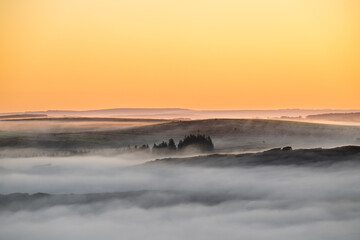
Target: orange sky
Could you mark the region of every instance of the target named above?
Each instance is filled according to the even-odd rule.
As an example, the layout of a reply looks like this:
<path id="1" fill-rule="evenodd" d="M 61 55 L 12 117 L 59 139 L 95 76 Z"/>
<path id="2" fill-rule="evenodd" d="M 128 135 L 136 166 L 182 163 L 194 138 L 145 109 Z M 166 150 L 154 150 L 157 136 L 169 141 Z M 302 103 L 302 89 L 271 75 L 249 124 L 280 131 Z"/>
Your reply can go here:
<path id="1" fill-rule="evenodd" d="M 252 109 L 291 108 L 360 108 L 360 1 L 356 0 L 113 0 L 0 0 L 0 111 L 42 110 L 51 109 L 87 109 L 125 107 L 181 107 L 199 109 Z"/>

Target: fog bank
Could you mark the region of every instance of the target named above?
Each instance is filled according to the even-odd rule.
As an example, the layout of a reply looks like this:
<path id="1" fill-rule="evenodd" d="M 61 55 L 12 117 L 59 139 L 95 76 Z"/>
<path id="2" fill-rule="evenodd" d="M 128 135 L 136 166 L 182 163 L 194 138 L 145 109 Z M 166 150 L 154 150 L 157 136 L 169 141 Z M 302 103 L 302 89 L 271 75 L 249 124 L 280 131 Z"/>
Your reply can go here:
<path id="1" fill-rule="evenodd" d="M 337 164 L 322 168 L 283 166 L 273 166 L 246 168 L 208 168 L 159 165 L 155 167 L 132 167 L 145 159 L 121 159 L 117 157 L 70 157 L 68 158 L 38 158 L 0 159 L 0 194 L 8 194 L 16 192 L 31 193 L 43 192 L 52 194 L 45 205 L 30 201 L 19 201 L 15 207 L 3 207 L 0 211 L 0 239 L 7 239 L 145 239 L 307 239 L 343 239 L 356 240 L 360 235 L 360 210 L 359 165 L 351 162 Z"/>

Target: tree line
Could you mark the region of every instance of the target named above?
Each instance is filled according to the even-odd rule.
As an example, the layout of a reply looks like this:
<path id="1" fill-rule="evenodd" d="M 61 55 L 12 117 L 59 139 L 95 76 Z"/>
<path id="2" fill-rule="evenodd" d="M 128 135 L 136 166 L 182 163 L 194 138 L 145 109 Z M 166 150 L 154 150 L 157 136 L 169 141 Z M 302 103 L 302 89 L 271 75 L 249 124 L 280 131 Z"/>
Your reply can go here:
<path id="1" fill-rule="evenodd" d="M 140 146 L 135 145 L 134 149 L 137 150 L 147 151 L 151 151 L 155 153 L 161 153 L 178 151 L 182 151 L 190 147 L 197 149 L 204 152 L 214 150 L 214 145 L 210 136 L 200 135 L 202 134 L 195 135 L 191 134 L 187 136 L 186 136 L 182 139 L 176 144 L 173 138 L 171 138 L 166 142 L 167 141 L 162 141 L 162 142 L 158 144 L 154 143 L 153 147 L 150 149 L 149 145 L 145 144 Z"/>

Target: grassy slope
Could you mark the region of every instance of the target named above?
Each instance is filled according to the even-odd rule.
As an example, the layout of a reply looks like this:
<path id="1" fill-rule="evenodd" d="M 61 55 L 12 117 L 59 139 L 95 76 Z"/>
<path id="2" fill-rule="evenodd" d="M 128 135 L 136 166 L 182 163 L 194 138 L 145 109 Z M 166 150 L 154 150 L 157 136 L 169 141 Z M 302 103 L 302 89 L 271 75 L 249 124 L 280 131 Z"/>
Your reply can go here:
<path id="1" fill-rule="evenodd" d="M 112 148 L 125 146 L 129 145 L 152 144 L 172 137 L 178 140 L 187 134 L 194 133 L 200 133 L 209 135 L 213 138 L 215 145 L 219 148 L 229 148 L 249 144 L 260 145 L 264 148 L 278 145 L 315 144 L 335 143 L 344 144 L 356 144 L 357 138 L 360 137 L 360 127 L 332 125 L 287 121 L 244 119 L 211 119 L 209 120 L 183 121 L 177 121 L 110 131 L 106 131 L 67 133 L 30 133 L 0 132 L 0 146 L 5 147 L 23 147 L 71 149 L 72 148 Z"/>

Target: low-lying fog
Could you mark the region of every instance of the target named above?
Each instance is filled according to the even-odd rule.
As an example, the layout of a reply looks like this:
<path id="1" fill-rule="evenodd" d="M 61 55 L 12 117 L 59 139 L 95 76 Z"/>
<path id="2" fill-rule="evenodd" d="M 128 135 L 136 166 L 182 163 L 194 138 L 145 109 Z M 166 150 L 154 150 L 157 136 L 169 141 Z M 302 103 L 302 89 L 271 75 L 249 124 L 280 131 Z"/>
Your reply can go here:
<path id="1" fill-rule="evenodd" d="M 147 190 L 147 194 L 142 195 L 134 200 L 115 199 L 78 204 L 58 204 L 36 208 L 30 208 L 0 209 L 0 239 L 53 239 L 167 239 L 299 239 L 303 240 L 336 239 L 358 240 L 360 235 L 360 177 L 359 172 L 360 166 L 355 164 L 335 165 L 326 168 L 290 167 L 226 168 L 222 169 L 210 168 L 167 166 L 130 166 L 139 164 L 143 161 L 132 157 L 97 157 L 93 157 L 0 159 L 0 194 L 6 194 L 18 192 L 29 193 L 43 192 L 52 194 L 121 192 Z"/>

